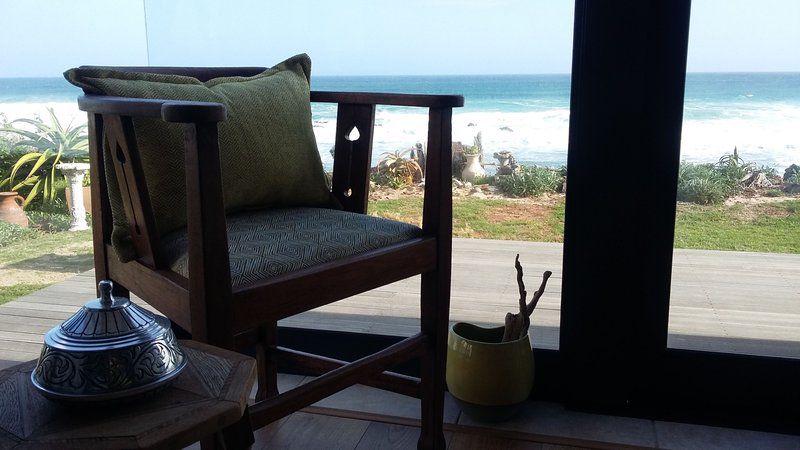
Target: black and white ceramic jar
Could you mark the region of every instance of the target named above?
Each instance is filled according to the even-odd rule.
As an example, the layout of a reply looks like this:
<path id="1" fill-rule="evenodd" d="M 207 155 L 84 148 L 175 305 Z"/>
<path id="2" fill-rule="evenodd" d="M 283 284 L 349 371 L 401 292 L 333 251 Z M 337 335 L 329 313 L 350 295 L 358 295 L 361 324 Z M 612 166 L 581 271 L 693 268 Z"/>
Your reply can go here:
<path id="1" fill-rule="evenodd" d="M 154 314 L 134 304 L 127 298 L 112 296 L 112 282 L 105 280 L 99 283 L 100 298 L 88 302 L 73 316 L 46 334 L 42 351 L 35 369 L 31 374 L 32 384 L 44 395 L 53 399 L 81 402 L 108 401 L 137 396 L 165 385 L 174 379 L 186 366 L 187 358 L 178 345 L 168 319 Z"/>

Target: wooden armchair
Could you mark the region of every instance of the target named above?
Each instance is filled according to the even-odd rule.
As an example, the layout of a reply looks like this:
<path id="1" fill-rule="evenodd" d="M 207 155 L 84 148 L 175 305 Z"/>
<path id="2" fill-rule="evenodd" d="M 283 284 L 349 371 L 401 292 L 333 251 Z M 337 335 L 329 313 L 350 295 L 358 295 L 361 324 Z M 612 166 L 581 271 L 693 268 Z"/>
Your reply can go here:
<path id="1" fill-rule="evenodd" d="M 420 448 L 444 448 L 443 422 L 444 377 L 451 269 L 451 108 L 463 106 L 462 96 L 311 92 L 311 102 L 338 103 L 332 191 L 346 212 L 365 214 L 367 207 L 375 106 L 379 104 L 429 108 L 428 145 L 422 229 L 418 236 L 391 245 L 271 277 L 239 284 L 232 282 L 228 243 L 230 220 L 224 213 L 217 124 L 227 119 L 225 105 L 215 103 L 155 100 L 87 95 L 78 98 L 79 107 L 89 115 L 94 251 L 96 278 L 114 280 L 117 295 L 132 292 L 162 312 L 196 340 L 239 351 L 255 347 L 258 361 L 258 389 L 255 404 L 248 409 L 253 427 L 258 428 L 354 384 L 361 383 L 422 398 Z M 350 363 L 312 355 L 276 346 L 277 320 L 421 273 L 421 332 L 379 352 Z M 188 277 L 170 270 L 164 262 L 162 239 L 155 226 L 137 149 L 133 118 L 154 118 L 185 125 L 188 258 Z M 115 257 L 111 245 L 112 212 L 106 192 L 104 140 L 114 149 L 114 166 L 123 200 L 138 258 L 125 264 Z M 280 395 L 277 389 L 277 363 L 279 358 L 328 372 L 310 382 Z M 237 75 L 248 76 L 261 72 L 265 68 L 186 68 L 122 67 L 115 70 L 189 75 L 203 81 L 216 77 Z M 388 372 L 392 366 L 416 357 L 421 357 L 421 375 L 419 379 Z M 356 141 L 347 140 L 354 126 L 361 135 Z"/>

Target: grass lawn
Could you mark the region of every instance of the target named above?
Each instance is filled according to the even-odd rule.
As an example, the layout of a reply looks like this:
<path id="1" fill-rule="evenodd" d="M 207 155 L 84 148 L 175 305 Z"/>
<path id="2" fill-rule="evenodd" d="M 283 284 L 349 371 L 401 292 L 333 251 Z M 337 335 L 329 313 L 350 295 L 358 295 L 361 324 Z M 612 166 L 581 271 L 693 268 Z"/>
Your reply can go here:
<path id="1" fill-rule="evenodd" d="M 759 204 L 714 205 L 710 206 L 682 203 L 678 205 L 676 223 L 675 248 L 787 253 L 800 253 L 800 200 L 788 200 L 782 202 Z M 454 237 L 529 240 L 547 242 L 563 242 L 564 199 L 542 204 L 516 203 L 510 200 L 495 200 L 464 198 L 454 198 Z M 379 216 L 419 224 L 421 220 L 421 200 L 417 198 L 401 198 L 370 203 L 370 212 Z"/>
<path id="2" fill-rule="evenodd" d="M 687 248 L 782 253 L 800 253 L 800 199 L 779 202 L 751 205 L 738 204 L 730 206 L 704 206 L 692 204 L 678 204 L 675 243 L 676 248 Z"/>
<path id="3" fill-rule="evenodd" d="M 28 233 L 10 242 L 3 242 L 0 248 L 0 270 L 4 275 L 0 282 L 0 304 L 28 294 L 93 267 L 91 231 L 77 232 L 62 231 L 51 233 L 40 232 Z"/>
<path id="4" fill-rule="evenodd" d="M 775 203 L 702 206 L 693 204 L 679 204 L 677 210 L 675 246 L 681 248 L 789 253 L 800 253 L 800 200 L 789 200 Z M 91 236 L 90 230 L 77 233 L 62 231 L 53 233 L 33 232 L 17 236 L 10 242 L 0 242 L 0 270 L 5 275 L 0 281 L 0 304 L 12 300 L 93 267 Z M 455 237 L 552 242 L 563 242 L 564 197 L 530 199 L 525 201 L 458 197 L 454 199 L 454 218 L 453 229 Z M 422 199 L 417 197 L 404 197 L 397 199 L 371 201 L 369 210 L 372 214 L 419 225 L 421 221 Z"/>
<path id="5" fill-rule="evenodd" d="M 564 202 L 560 201 L 550 204 L 535 204 L 516 202 L 511 200 L 454 198 L 453 213 L 453 233 L 454 237 L 552 242 L 563 242 Z M 373 202 L 369 203 L 369 212 L 379 216 L 421 225 L 422 199 L 411 197 Z"/>

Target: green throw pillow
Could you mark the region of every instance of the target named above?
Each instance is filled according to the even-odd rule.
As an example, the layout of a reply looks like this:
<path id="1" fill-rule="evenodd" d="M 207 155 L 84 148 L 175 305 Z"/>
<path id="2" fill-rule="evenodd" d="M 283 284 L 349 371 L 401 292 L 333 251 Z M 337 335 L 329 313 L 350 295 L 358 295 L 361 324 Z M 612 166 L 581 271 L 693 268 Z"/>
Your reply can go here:
<path id="1" fill-rule="evenodd" d="M 89 94 L 142 98 L 215 102 L 225 104 L 229 118 L 219 124 L 219 143 L 225 207 L 227 212 L 251 208 L 279 206 L 330 206 L 331 198 L 312 129 L 309 86 L 311 61 L 307 55 L 301 53 L 257 75 L 249 77 L 222 77 L 203 82 L 187 76 L 126 72 L 94 67 L 70 69 L 64 73 L 66 79 Z M 134 118 L 135 133 L 158 232 L 162 235 L 186 226 L 186 208 L 184 126 L 155 119 Z M 107 164 L 106 173 L 114 219 L 112 242 L 121 260 L 126 261 L 136 258 L 112 164 Z M 110 152 L 106 148 L 106 161 L 111 162 Z"/>

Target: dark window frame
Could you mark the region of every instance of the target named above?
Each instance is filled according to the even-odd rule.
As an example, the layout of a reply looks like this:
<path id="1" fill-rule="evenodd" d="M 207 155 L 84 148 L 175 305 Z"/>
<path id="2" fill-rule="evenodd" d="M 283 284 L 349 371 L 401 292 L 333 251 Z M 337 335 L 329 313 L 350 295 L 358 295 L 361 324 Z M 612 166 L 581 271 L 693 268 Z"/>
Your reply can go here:
<path id="1" fill-rule="evenodd" d="M 669 349 L 667 344 L 676 200 L 690 11 L 690 0 L 648 1 L 624 0 L 611 1 L 577 0 L 576 7 L 568 171 L 571 181 L 567 192 L 560 350 L 565 379 L 563 397 L 569 404 L 623 414 L 797 432 L 800 416 L 800 360 Z M 642 173 L 635 190 L 621 183 L 597 183 L 597 173 Z"/>
<path id="2" fill-rule="evenodd" d="M 533 397 L 567 403 L 571 408 L 623 415 L 797 433 L 800 428 L 800 360 L 672 349 L 667 344 L 677 185 L 689 25 L 690 0 L 576 0 L 574 31 L 568 170 L 570 180 L 566 205 L 560 350 L 535 349 L 537 372 Z M 395 337 L 281 328 L 281 344 L 304 347 L 342 359 L 354 360 L 376 347 L 400 340 Z M 597 173 L 646 173 L 633 190 L 619 183 L 598 183 Z M 413 374 L 416 368 L 408 364 L 403 371 Z"/>

